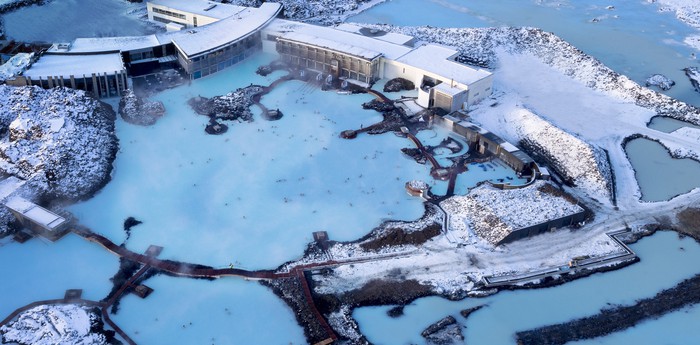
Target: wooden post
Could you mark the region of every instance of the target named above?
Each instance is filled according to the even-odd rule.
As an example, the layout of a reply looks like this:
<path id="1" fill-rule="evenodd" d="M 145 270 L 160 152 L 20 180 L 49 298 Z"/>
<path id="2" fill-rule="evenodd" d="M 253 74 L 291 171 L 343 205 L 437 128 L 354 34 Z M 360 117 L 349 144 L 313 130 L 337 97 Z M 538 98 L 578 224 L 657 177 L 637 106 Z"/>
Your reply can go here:
<path id="1" fill-rule="evenodd" d="M 116 87 L 117 95 L 120 96 L 121 96 L 120 86 L 120 82 L 121 74 L 116 71 L 114 72 Z"/>
<path id="2" fill-rule="evenodd" d="M 96 77 L 95 73 L 92 73 L 92 91 L 94 96 L 98 98 L 100 97 L 99 92 L 99 85 L 97 81 L 97 77 Z"/>
<path id="3" fill-rule="evenodd" d="M 71 88 L 74 89 L 76 89 L 75 78 L 74 80 L 74 75 L 70 75 Z"/>
<path id="4" fill-rule="evenodd" d="M 110 97 L 110 90 L 108 77 L 107 72 L 104 72 L 104 75 L 103 75 L 105 83 L 105 93 L 107 97 Z"/>

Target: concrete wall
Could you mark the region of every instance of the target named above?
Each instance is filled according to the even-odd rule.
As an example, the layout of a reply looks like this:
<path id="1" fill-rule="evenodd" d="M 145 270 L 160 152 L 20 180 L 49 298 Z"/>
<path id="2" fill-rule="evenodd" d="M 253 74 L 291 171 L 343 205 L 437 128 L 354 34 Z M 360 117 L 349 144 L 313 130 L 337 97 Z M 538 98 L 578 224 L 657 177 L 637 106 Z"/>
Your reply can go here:
<path id="1" fill-rule="evenodd" d="M 447 83 L 452 83 L 452 79 L 446 76 L 442 76 L 429 71 L 425 71 L 403 63 L 388 59 L 382 58 L 381 78 L 390 79 L 400 77 L 409 80 L 418 88 L 419 88 L 425 76 Z M 460 104 L 464 103 L 466 108 L 488 97 L 492 94 L 493 75 L 488 76 L 469 85 L 455 82 L 453 84 L 457 87 L 467 90 L 465 94 L 454 101 Z M 428 107 L 428 101 L 420 101 L 420 93 L 418 104 L 424 107 Z M 461 105 L 451 107 L 450 111 L 461 109 Z"/>
<path id="2" fill-rule="evenodd" d="M 535 225 L 514 231 L 498 243 L 498 245 L 513 242 L 513 241 L 529 237 L 548 232 L 555 228 L 562 228 L 576 224 L 585 220 L 585 210 L 574 214 Z"/>
<path id="3" fill-rule="evenodd" d="M 490 96 L 492 94 L 493 76 L 492 74 L 474 83 L 469 85 L 469 89 L 468 96 L 466 100 L 467 108 Z"/>

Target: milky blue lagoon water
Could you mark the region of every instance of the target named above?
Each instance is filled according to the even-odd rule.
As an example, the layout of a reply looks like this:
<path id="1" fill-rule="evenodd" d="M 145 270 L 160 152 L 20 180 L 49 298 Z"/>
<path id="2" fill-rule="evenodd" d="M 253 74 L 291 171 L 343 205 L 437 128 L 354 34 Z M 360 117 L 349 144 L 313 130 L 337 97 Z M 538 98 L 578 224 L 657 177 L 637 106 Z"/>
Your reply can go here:
<path id="1" fill-rule="evenodd" d="M 28 6 L 2 15 L 7 36 L 17 40 L 26 42 L 39 41 L 52 43 L 59 42 L 70 42 L 76 38 L 87 37 L 112 36 L 136 36 L 155 32 L 154 27 L 128 13 L 137 7 L 125 1 L 103 0 L 51 0 L 40 6 Z"/>
<path id="2" fill-rule="evenodd" d="M 0 241 L 0 256 L 2 279 L 0 286 L 0 319 L 4 318 L 16 309 L 40 300 L 63 299 L 66 289 L 83 289 L 83 299 L 100 300 L 107 296 L 113 284 L 108 280 L 117 272 L 119 265 L 118 258 L 97 245 L 92 244 L 78 236 L 70 234 L 54 243 L 38 238 L 34 238 L 22 244 L 12 241 L 9 237 Z"/>
<path id="3" fill-rule="evenodd" d="M 213 281 L 162 276 L 156 276 L 145 283 L 155 291 L 147 298 L 142 299 L 134 295 L 128 295 L 123 298 L 118 314 L 111 318 L 138 344 L 292 344 L 304 344 L 305 340 L 302 329 L 297 323 L 291 309 L 265 287 L 256 282 L 233 278 L 224 278 Z"/>
<path id="4" fill-rule="evenodd" d="M 680 194 L 684 194 L 695 188 L 700 187 L 700 162 L 689 158 L 679 159 L 673 158 L 664 146 L 655 141 L 643 138 L 639 138 L 629 141 L 624 148 L 635 171 L 635 176 L 640 187 L 643 201 L 660 201 L 667 200 Z"/>
<path id="5" fill-rule="evenodd" d="M 563 322 L 596 314 L 599 310 L 616 304 L 628 305 L 639 299 L 652 297 L 660 290 L 671 288 L 683 280 L 700 272 L 700 267 L 694 264 L 700 260 L 700 245 L 691 238 L 680 239 L 675 232 L 661 232 L 640 241 L 630 247 L 642 258 L 640 262 L 620 270 L 597 274 L 552 288 L 501 292 L 487 298 L 470 298 L 455 302 L 436 297 L 422 298 L 405 307 L 403 316 L 391 319 L 386 313 L 392 306 L 358 308 L 353 315 L 359 321 L 360 329 L 375 344 L 424 344 L 425 340 L 419 333 L 429 325 L 448 315 L 452 315 L 467 328 L 463 330 L 466 344 L 489 344 L 498 345 L 515 344 L 515 332 Z M 693 308 L 687 315 L 682 311 L 667 315 L 676 323 L 673 328 L 676 333 L 664 344 L 692 344 L 693 335 L 697 334 L 697 308 Z M 661 319 L 643 324 L 645 333 L 637 334 L 637 327 L 622 332 L 613 339 L 635 339 L 643 342 L 603 342 L 609 344 L 654 344 L 644 339 L 643 335 L 655 331 L 660 333 L 669 322 Z M 481 305 L 486 305 L 465 319 L 459 314 L 460 310 Z"/>
<path id="6" fill-rule="evenodd" d="M 212 136 L 203 132 L 207 117 L 196 115 L 186 103 L 190 97 L 223 94 L 251 83 L 268 85 L 272 79 L 254 75 L 254 68 L 271 60 L 273 56 L 261 55 L 229 70 L 186 86 L 164 92 L 155 98 L 165 103 L 168 114 L 152 127 L 135 126 L 118 121 L 117 129 L 121 144 L 112 181 L 95 198 L 71 208 L 82 223 L 120 244 L 127 237 L 122 228 L 123 220 L 132 215 L 144 223 L 133 229 L 126 247 L 142 253 L 151 243 L 165 247 L 162 257 L 222 267 L 234 263 L 249 269 L 271 268 L 300 256 L 314 231 L 326 230 L 333 240 L 352 240 L 360 237 L 386 218 L 414 220 L 423 214 L 422 201 L 406 194 L 404 185 L 408 180 L 429 178 L 429 168 L 404 157 L 399 150 L 413 143 L 392 134 L 376 136 L 363 135 L 354 140 L 341 139 L 338 134 L 343 130 L 367 126 L 381 120 L 379 112 L 361 109 L 360 104 L 371 99 L 371 95 L 339 95 L 296 81 L 284 83 L 262 99 L 270 109 L 279 108 L 285 115 L 280 121 L 269 122 L 257 117 L 253 123 L 233 123 L 224 135 Z"/>
<path id="7" fill-rule="evenodd" d="M 648 125 L 649 128 L 655 129 L 663 132 L 670 133 L 681 128 L 686 128 L 684 127 L 700 129 L 700 126 L 695 125 L 691 123 L 664 116 L 654 116 Z"/>

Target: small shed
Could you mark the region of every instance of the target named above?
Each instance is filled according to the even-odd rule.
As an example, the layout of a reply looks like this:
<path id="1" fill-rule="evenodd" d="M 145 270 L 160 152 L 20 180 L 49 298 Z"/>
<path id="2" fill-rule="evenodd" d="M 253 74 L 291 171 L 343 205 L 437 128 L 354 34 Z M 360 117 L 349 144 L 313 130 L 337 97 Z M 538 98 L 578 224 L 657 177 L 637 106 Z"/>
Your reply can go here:
<path id="1" fill-rule="evenodd" d="M 5 205 L 23 226 L 36 234 L 40 235 L 52 241 L 55 241 L 63 236 L 67 232 L 68 224 L 67 220 L 61 216 L 54 213 L 21 197 L 14 197 L 6 200 Z"/>

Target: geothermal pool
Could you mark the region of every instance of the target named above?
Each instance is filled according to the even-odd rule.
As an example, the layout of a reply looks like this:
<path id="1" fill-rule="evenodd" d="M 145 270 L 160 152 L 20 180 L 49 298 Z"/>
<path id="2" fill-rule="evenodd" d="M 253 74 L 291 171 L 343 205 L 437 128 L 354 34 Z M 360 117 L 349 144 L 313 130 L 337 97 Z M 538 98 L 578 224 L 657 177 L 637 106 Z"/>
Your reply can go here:
<path id="1" fill-rule="evenodd" d="M 653 140 L 640 138 L 629 141 L 625 146 L 625 150 L 632 165 L 635 170 L 635 175 L 642 194 L 641 201 L 663 201 L 688 192 L 695 188 L 700 187 L 700 162 L 688 158 L 680 159 L 673 158 L 664 146 Z"/>
<path id="2" fill-rule="evenodd" d="M 141 127 L 118 121 L 117 128 L 120 146 L 112 181 L 95 197 L 70 209 L 84 225 L 137 252 L 143 252 L 151 244 L 164 246 L 163 258 L 222 267 L 234 266 L 250 269 L 273 268 L 302 254 L 314 231 L 325 230 L 333 240 L 353 240 L 362 236 L 386 219 L 414 220 L 423 214 L 422 200 L 408 195 L 404 186 L 407 181 L 418 179 L 431 183 L 430 166 L 418 164 L 401 153 L 400 148 L 414 146 L 412 142 L 389 133 L 382 135 L 362 135 L 353 140 L 340 139 L 340 131 L 369 125 L 382 120 L 379 112 L 361 109 L 361 103 L 371 100 L 372 96 L 366 94 L 346 95 L 321 91 L 318 87 L 298 81 L 285 82 L 263 97 L 262 103 L 272 110 L 278 108 L 286 115 L 279 121 L 264 121 L 257 115 L 252 123 L 230 123 L 228 133 L 213 137 L 202 131 L 208 119 L 195 114 L 185 102 L 192 97 L 221 95 L 251 83 L 267 85 L 284 73 L 263 77 L 253 74 L 256 68 L 271 61 L 275 56 L 262 54 L 226 71 L 159 94 L 154 98 L 165 103 L 167 115 L 152 127 Z M 493 167 L 475 167 L 462 175 L 464 179 L 458 190 L 462 192 L 480 180 L 502 178 L 515 173 L 493 161 Z M 131 216 L 144 222 L 132 229 L 129 240 L 123 230 L 123 220 Z"/>

